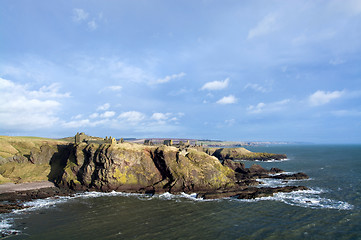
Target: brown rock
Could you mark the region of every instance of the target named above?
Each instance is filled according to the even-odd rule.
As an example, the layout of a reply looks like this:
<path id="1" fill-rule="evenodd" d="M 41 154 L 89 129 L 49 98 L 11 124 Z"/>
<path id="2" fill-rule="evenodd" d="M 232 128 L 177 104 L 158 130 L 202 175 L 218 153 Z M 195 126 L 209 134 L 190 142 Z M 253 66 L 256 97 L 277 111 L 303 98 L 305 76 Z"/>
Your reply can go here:
<path id="1" fill-rule="evenodd" d="M 309 179 L 309 176 L 304 173 L 300 172 L 299 173 L 291 174 L 292 175 L 282 174 L 274 176 L 269 177 L 271 178 L 277 179 L 292 180 L 296 180 Z"/>
<path id="2" fill-rule="evenodd" d="M 45 164 L 49 163 L 51 159 L 56 151 L 55 149 L 48 145 L 42 145 L 39 150 L 37 149 L 35 149 L 31 150 L 30 157 L 30 162 L 32 162 L 34 164 Z"/>

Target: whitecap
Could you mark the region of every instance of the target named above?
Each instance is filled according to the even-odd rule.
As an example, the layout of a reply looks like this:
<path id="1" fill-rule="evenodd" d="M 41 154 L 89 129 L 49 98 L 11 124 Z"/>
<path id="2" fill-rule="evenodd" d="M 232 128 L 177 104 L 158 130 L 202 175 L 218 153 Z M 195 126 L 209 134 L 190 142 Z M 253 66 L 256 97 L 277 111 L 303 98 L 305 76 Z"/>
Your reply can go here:
<path id="1" fill-rule="evenodd" d="M 145 196 L 145 194 L 135 193 L 118 192 L 114 191 L 108 192 L 102 192 L 90 191 L 92 192 L 87 192 L 75 194 L 73 198 L 90 198 L 105 197 L 120 196 L 129 197 L 133 196 L 137 197 L 141 196 Z"/>
<path id="2" fill-rule="evenodd" d="M 1 215 L 2 219 L 0 219 L 0 234 L 5 235 L 15 235 L 20 233 L 20 231 L 15 229 L 13 229 L 13 221 L 14 219 L 8 216 L 2 216 Z"/>
<path id="3" fill-rule="evenodd" d="M 264 162 L 269 163 L 282 162 L 291 160 L 287 158 L 285 158 L 287 159 L 283 159 L 275 160 L 277 159 L 263 160 L 255 160 L 253 161 L 260 162 Z"/>
<path id="4" fill-rule="evenodd" d="M 152 196 L 152 199 L 156 198 L 164 200 L 187 200 L 200 201 L 204 200 L 202 198 L 198 198 L 198 194 L 196 193 L 191 193 L 189 194 L 182 192 L 179 194 L 172 194 L 168 192 L 161 194 L 156 194 Z"/>
<path id="5" fill-rule="evenodd" d="M 334 200 L 326 198 L 324 198 L 318 195 L 325 191 L 312 189 L 310 190 L 304 190 L 296 191 L 288 193 L 282 193 L 284 192 L 277 193 L 270 197 L 265 197 L 254 199 L 257 201 L 262 201 L 266 200 L 279 201 L 290 205 L 309 208 L 318 209 L 328 209 L 347 210 L 351 210 L 354 206 L 346 202 Z"/>
<path id="6" fill-rule="evenodd" d="M 274 176 L 285 175 L 289 175 L 296 174 L 296 172 L 279 172 L 281 173 L 267 174 L 270 176 Z"/>
<path id="7" fill-rule="evenodd" d="M 37 199 L 32 201 L 26 202 L 21 205 L 25 207 L 24 209 L 15 210 L 12 212 L 17 213 L 18 213 L 26 211 L 31 211 L 40 209 L 53 207 L 60 203 L 62 203 L 66 202 L 73 197 L 65 196 L 67 197 L 62 196 L 60 197 L 51 197 L 43 199 Z"/>
<path id="8" fill-rule="evenodd" d="M 261 179 L 257 179 L 255 180 L 261 183 L 255 187 L 279 187 L 289 185 L 303 181 L 308 181 L 312 179 L 285 179 L 287 180 L 283 179 L 267 178 L 263 178 Z"/>

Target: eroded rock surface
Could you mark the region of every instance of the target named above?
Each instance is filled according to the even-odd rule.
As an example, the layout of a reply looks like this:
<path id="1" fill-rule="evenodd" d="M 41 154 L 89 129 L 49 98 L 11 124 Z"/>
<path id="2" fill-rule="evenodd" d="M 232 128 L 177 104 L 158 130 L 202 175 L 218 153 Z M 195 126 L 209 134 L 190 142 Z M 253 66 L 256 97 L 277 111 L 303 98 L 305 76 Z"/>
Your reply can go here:
<path id="1" fill-rule="evenodd" d="M 49 162 L 51 166 L 51 171 L 48 179 L 61 188 L 76 190 L 118 191 L 148 193 L 161 193 L 165 192 L 178 193 L 182 192 L 191 193 L 195 192 L 208 197 L 238 196 L 247 198 L 251 196 L 255 197 L 280 191 L 299 190 L 293 186 L 289 188 L 284 187 L 275 189 L 254 187 L 260 184 L 258 179 L 267 178 L 274 178 L 288 180 L 309 178 L 305 173 L 283 174 L 283 170 L 275 168 L 268 170 L 256 164 L 247 169 L 243 163 L 233 161 L 228 157 L 224 158 L 222 154 L 218 156 L 215 152 L 209 152 L 199 151 L 194 148 L 179 148 L 168 146 L 148 146 L 128 143 L 116 144 L 93 144 L 82 143 L 60 146 L 55 150 L 49 147 L 41 147 L 40 151 L 32 152 L 30 158 L 33 163 L 39 163 Z M 224 153 L 224 149 L 217 152 Z M 232 153 L 233 149 L 227 152 Z"/>
<path id="2" fill-rule="evenodd" d="M 114 190 L 118 191 L 153 192 L 192 192 L 225 188 L 235 185 L 235 179 L 234 172 L 229 168 L 222 165 L 218 159 L 207 154 L 193 149 L 181 150 L 175 147 L 163 146 L 158 147 L 139 145 L 126 143 L 114 145 L 106 144 L 99 145 L 95 144 L 83 144 L 74 145 L 65 165 L 61 178 L 56 179 L 56 184 L 73 189 L 94 189 L 104 191 L 109 191 Z"/>

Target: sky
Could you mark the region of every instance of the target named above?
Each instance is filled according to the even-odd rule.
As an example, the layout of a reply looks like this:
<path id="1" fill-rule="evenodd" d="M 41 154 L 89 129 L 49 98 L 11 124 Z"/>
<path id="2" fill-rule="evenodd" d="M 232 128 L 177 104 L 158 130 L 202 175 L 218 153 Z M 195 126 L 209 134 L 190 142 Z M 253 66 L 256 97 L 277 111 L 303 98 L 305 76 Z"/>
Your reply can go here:
<path id="1" fill-rule="evenodd" d="M 145 138 L 163 137 L 228 140 L 233 141 L 291 141 L 321 143 L 361 143 L 361 0 L 351 0 L 309 1 L 239 0 L 180 0 L 94 1 L 0 0 L 0 135 L 23 136 L 62 137 L 73 136 L 77 132 L 103 137 L 107 136 Z"/>

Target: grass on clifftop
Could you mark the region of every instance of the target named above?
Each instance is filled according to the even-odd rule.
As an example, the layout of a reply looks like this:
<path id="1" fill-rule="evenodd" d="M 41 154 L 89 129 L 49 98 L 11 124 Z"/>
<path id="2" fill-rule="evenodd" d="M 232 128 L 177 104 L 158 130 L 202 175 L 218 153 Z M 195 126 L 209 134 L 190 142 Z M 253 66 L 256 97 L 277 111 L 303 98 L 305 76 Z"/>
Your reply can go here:
<path id="1" fill-rule="evenodd" d="M 20 137 L 0 136 L 0 184 L 9 182 L 18 183 L 38 181 L 44 181 L 48 180 L 48 175 L 50 171 L 50 164 L 33 164 L 29 162 L 25 163 L 10 162 L 5 158 L 10 158 L 17 154 L 28 158 L 32 149 L 40 149 L 40 146 L 47 144 L 53 146 L 60 144 L 67 144 L 67 142 L 55 139 L 44 138 L 38 137 Z"/>
<path id="2" fill-rule="evenodd" d="M 15 154 L 19 154 L 24 156 L 28 156 L 30 155 L 30 151 L 34 148 L 39 148 L 40 150 L 40 146 L 46 144 L 51 145 L 55 145 L 63 143 L 68 143 L 65 141 L 54 139 L 35 137 L 25 137 L 21 136 L 21 137 L 0 136 L 0 157 L 5 158 L 14 156 Z"/>

